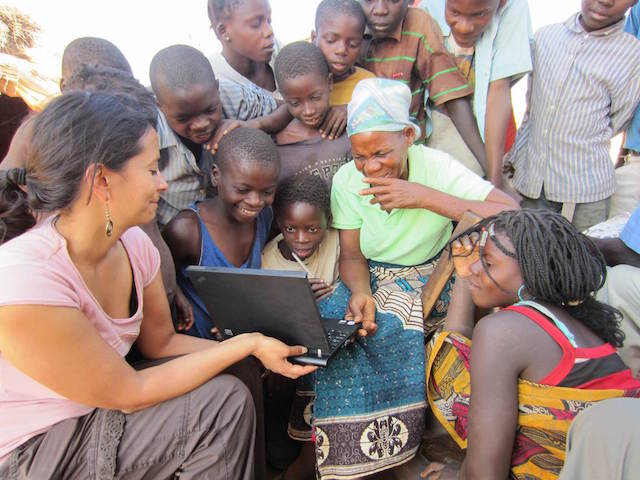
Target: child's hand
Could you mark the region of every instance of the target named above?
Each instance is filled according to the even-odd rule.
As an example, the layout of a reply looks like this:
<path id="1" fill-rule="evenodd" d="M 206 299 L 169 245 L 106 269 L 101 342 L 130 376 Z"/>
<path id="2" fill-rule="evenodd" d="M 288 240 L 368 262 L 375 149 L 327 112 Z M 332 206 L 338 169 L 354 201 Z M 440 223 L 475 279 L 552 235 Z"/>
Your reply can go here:
<path id="1" fill-rule="evenodd" d="M 331 107 L 326 116 L 319 130 L 323 138 L 327 138 L 331 140 L 335 139 L 341 136 L 346 127 L 347 121 L 347 106 L 344 105 Z"/>
<path id="2" fill-rule="evenodd" d="M 480 259 L 480 254 L 478 242 L 480 237 L 479 232 L 473 232 L 469 235 L 465 235 L 455 240 L 451 243 L 451 251 L 456 275 L 462 278 L 468 277 L 472 274 L 470 270 L 471 265 Z"/>
<path id="3" fill-rule="evenodd" d="M 243 126 L 247 126 L 245 121 L 238 120 L 224 120 L 217 129 L 213 137 L 205 146 L 205 147 L 211 154 L 215 154 L 218 148 L 218 145 L 223 136 L 235 129 Z"/>
<path id="4" fill-rule="evenodd" d="M 375 315 L 376 311 L 375 302 L 371 295 L 360 293 L 356 293 L 351 296 L 345 316 L 345 319 L 353 321 L 357 323 L 362 323 L 362 327 L 358 331 L 358 335 L 363 336 L 374 335 L 378 328 L 375 322 Z"/>
<path id="5" fill-rule="evenodd" d="M 189 330 L 193 326 L 194 320 L 192 306 L 182 292 L 180 288 L 176 288 L 174 300 L 176 308 L 177 326 L 178 331 L 184 331 Z"/>
<path id="6" fill-rule="evenodd" d="M 331 294 L 334 290 L 333 286 L 326 283 L 323 279 L 319 278 L 309 278 L 308 280 L 310 284 L 312 291 L 313 291 L 315 300 L 317 301 Z"/>

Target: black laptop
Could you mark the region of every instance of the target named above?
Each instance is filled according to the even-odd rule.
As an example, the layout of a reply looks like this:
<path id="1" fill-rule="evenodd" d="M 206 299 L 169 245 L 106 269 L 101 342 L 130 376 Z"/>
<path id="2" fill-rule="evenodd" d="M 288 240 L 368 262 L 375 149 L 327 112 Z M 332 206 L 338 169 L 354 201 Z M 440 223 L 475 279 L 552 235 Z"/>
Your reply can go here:
<path id="1" fill-rule="evenodd" d="M 278 339 L 289 345 L 301 345 L 307 347 L 308 351 L 305 355 L 291 358 L 298 363 L 325 366 L 334 353 L 346 343 L 357 331 L 358 327 L 354 322 L 341 319 L 327 319 L 321 317 L 305 272 L 237 268 L 189 266 L 186 271 L 208 310 L 214 323 L 225 339 L 242 333 L 257 332 Z"/>

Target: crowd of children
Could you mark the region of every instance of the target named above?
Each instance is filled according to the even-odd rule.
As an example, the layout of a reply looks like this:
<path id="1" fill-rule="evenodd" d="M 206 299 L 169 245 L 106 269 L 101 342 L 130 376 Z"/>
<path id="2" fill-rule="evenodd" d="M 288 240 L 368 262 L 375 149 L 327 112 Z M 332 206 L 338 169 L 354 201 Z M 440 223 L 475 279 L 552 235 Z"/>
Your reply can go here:
<path id="1" fill-rule="evenodd" d="M 545 26 L 532 35 L 528 0 L 320 0 L 310 40 L 281 45 L 273 33 L 269 0 L 207 0 L 207 14 L 223 51 L 209 58 L 193 47 L 177 44 L 160 50 L 150 62 L 151 90 L 139 84 L 121 50 L 103 38 L 85 37 L 69 43 L 62 58 L 61 96 L 23 122 L 0 166 L 0 478 L 268 478 L 266 463 L 278 468 L 280 479 L 357 479 L 387 472 L 419 456 L 428 408 L 465 453 L 464 462 L 431 463 L 421 476 L 433 480 L 484 478 L 586 478 L 587 440 L 610 424 L 635 428 L 640 387 L 640 256 L 637 107 L 640 102 L 640 9 L 635 0 L 582 0 L 582 9 L 562 24 Z M 209 312 L 185 270 L 191 265 L 305 271 L 322 317 L 351 319 L 359 324 L 358 336 L 321 368 L 291 364 L 288 358 L 306 350 L 257 333 L 222 339 L 214 311 Z M 421 291 L 447 251 L 452 251 L 457 272 L 447 283 L 428 318 L 423 318 Z M 607 219 L 614 204 L 635 211 L 619 239 L 591 239 L 580 232 Z M 640 440 L 620 433 L 616 449 L 601 455 L 600 466 L 619 462 L 618 479 L 640 475 L 637 462 L 624 462 L 623 451 Z M 528 75 L 526 116 L 516 133 L 510 87 Z M 626 130 L 627 162 L 616 171 L 608 153 L 612 136 Z M 453 227 L 468 210 L 484 219 L 452 241 Z M 604 423 L 590 413 L 601 400 Z M 621 401 L 619 410 L 605 408 L 611 401 Z"/>

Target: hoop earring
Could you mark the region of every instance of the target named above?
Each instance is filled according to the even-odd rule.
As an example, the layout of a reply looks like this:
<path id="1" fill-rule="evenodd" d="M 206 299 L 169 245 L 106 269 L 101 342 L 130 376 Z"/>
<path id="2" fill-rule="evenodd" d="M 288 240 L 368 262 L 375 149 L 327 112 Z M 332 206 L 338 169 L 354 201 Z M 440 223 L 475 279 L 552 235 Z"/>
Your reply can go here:
<path id="1" fill-rule="evenodd" d="M 525 289 L 525 285 L 523 283 L 519 288 L 517 292 L 517 295 L 520 301 L 522 302 L 526 301 L 525 300 L 522 295 L 522 291 Z"/>
<path id="2" fill-rule="evenodd" d="M 107 200 L 105 211 L 106 220 L 105 229 L 105 233 L 107 237 L 111 237 L 113 232 L 113 222 L 111 218 L 111 214 L 108 202 Z"/>

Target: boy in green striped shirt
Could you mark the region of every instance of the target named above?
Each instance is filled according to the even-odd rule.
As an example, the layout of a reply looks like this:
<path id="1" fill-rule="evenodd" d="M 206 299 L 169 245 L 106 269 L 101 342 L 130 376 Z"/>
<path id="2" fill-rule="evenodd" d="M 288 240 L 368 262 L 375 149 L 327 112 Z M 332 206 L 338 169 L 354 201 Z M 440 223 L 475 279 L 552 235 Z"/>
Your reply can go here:
<path id="1" fill-rule="evenodd" d="M 410 87 L 413 96 L 410 108 L 412 118 L 421 126 L 422 134 L 419 140 L 424 140 L 426 131 L 425 99 L 445 109 L 465 142 L 486 173 L 486 157 L 483 143 L 479 133 L 468 96 L 473 93 L 473 89 L 459 71 L 455 61 L 444 45 L 441 32 L 436 22 L 423 10 L 409 7 L 409 0 L 360 0 L 367 19 L 366 44 L 361 64 L 377 76 L 402 81 Z"/>

